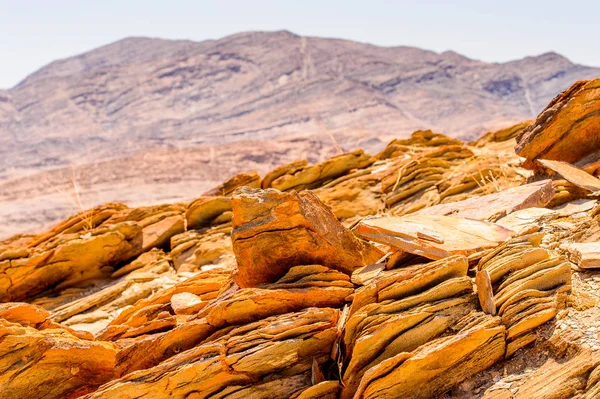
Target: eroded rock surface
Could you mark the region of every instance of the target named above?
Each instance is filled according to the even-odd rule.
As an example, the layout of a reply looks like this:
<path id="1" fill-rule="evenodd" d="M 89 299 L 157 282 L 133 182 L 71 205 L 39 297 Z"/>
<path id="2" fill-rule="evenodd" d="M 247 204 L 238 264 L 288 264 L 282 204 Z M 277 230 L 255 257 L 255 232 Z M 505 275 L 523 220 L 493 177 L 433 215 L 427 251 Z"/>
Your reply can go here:
<path id="1" fill-rule="evenodd" d="M 233 247 L 238 263 L 238 271 L 235 278 L 237 283 L 243 287 L 249 287 L 264 283 L 271 282 L 285 274 L 290 267 L 305 264 L 319 264 L 337 269 L 349 275 L 357 268 L 376 262 L 384 254 L 369 243 L 361 241 L 342 225 L 328 207 L 321 202 L 312 192 L 302 192 L 282 193 L 274 189 L 262 190 L 242 189 L 233 197 L 233 210 L 234 214 L 232 238 Z"/>

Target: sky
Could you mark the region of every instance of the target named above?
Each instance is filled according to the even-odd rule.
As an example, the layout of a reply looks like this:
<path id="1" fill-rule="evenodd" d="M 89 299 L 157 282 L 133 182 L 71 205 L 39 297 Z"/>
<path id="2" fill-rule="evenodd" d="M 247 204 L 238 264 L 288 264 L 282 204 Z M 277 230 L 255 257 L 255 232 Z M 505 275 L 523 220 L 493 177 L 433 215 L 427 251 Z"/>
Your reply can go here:
<path id="1" fill-rule="evenodd" d="M 221 0 L 217 1 L 199 0 L 118 0 L 0 0 L 0 88 L 9 89 L 30 74 L 53 60 L 76 55 L 129 36 L 141 36 L 197 40 L 216 39 L 238 32 L 256 30 L 272 31 L 285 29 L 301 35 L 341 38 L 385 46 L 408 45 L 436 51 L 452 50 L 472 58 L 490 62 L 504 62 L 553 50 L 577 63 L 600 67 L 600 0 L 519 0 L 409 0 Z"/>

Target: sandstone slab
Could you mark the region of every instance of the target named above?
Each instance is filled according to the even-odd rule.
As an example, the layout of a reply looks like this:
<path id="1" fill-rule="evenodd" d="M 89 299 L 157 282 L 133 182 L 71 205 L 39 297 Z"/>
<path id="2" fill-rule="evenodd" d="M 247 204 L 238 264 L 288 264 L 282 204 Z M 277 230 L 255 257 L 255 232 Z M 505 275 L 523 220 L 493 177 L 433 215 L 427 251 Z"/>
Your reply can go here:
<path id="1" fill-rule="evenodd" d="M 495 221 L 518 210 L 534 207 L 543 207 L 550 202 L 554 194 L 554 191 L 550 179 L 510 188 L 497 193 L 477 197 L 473 197 L 462 201 L 437 205 L 420 211 L 420 214 L 433 215 L 448 215 L 479 220 Z"/>
<path id="2" fill-rule="evenodd" d="M 596 193 L 600 192 L 600 179 L 599 179 L 584 171 L 566 162 L 542 159 L 539 159 L 538 162 L 547 168 L 557 173 L 571 183 L 579 187 L 592 192 L 592 193 Z"/>
<path id="3" fill-rule="evenodd" d="M 450 216 L 428 215 L 420 214 L 418 215 L 407 215 L 400 217 L 388 217 L 364 220 L 357 226 L 357 233 L 367 239 L 389 245 L 399 250 L 416 254 L 432 259 L 439 259 L 453 255 L 469 255 L 485 249 L 494 247 L 510 238 L 512 233 L 510 230 L 492 223 Z"/>

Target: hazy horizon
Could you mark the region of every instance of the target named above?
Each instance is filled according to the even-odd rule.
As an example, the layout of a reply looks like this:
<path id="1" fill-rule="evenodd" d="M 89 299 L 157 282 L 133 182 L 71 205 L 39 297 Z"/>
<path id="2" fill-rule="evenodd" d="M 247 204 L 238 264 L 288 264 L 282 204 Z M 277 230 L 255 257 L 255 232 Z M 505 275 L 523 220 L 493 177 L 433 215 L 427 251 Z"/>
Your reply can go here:
<path id="1" fill-rule="evenodd" d="M 215 39 L 246 31 L 270 31 L 287 30 L 300 35 L 351 40 L 381 46 L 410 46 L 438 52 L 453 51 L 470 58 L 488 62 L 505 62 L 550 52 L 558 53 L 575 63 L 590 66 L 600 66 L 600 54 L 589 50 L 594 48 L 594 38 L 600 36 L 600 30 L 593 18 L 600 10 L 600 3 L 582 0 L 566 10 L 558 1 L 503 2 L 501 6 L 469 0 L 446 2 L 435 0 L 419 3 L 400 1 L 392 3 L 377 0 L 371 1 L 368 8 L 360 1 L 338 1 L 320 2 L 309 0 L 300 5 L 269 0 L 256 0 L 251 3 L 234 0 L 199 4 L 189 1 L 159 2 L 132 0 L 126 2 L 110 0 L 97 4 L 63 0 L 50 3 L 35 0 L 24 4 L 0 0 L 3 10 L 0 16 L 0 32 L 7 40 L 0 41 L 0 51 L 9 62 L 0 63 L 0 88 L 9 89 L 29 75 L 52 61 L 77 55 L 128 37 L 146 37 L 200 41 Z"/>

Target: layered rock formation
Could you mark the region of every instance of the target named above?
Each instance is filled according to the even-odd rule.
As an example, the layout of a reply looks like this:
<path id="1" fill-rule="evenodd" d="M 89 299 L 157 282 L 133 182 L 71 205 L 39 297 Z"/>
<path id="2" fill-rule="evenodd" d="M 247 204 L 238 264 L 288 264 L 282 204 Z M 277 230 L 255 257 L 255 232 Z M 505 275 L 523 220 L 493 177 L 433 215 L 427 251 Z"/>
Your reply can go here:
<path id="1" fill-rule="evenodd" d="M 254 172 L 238 174 L 190 203 L 138 208 L 111 203 L 79 213 L 38 236 L 19 235 L 0 243 L 0 398 L 292 398 L 296 399 L 397 398 L 595 398 L 600 390 L 600 285 L 599 266 L 600 208 L 592 181 L 595 168 L 580 169 L 578 159 L 526 160 L 524 166 L 513 150 L 520 125 L 489 134 L 470 144 L 429 131 L 416 131 L 410 139 L 394 140 L 377 156 L 355 151 L 312 165 L 305 159 L 275 169 L 262 179 Z M 565 103 L 577 102 L 578 86 L 561 97 Z"/>

